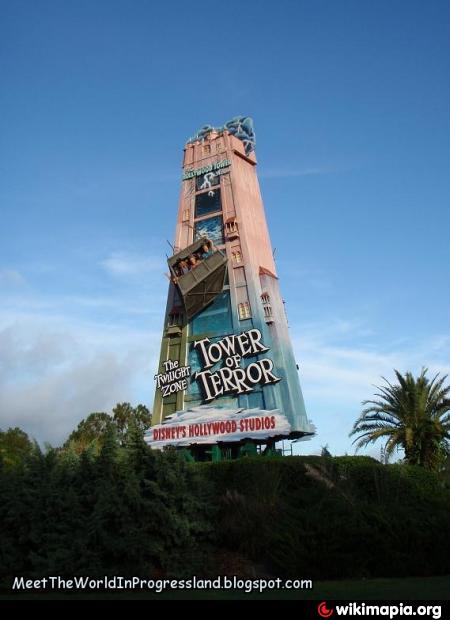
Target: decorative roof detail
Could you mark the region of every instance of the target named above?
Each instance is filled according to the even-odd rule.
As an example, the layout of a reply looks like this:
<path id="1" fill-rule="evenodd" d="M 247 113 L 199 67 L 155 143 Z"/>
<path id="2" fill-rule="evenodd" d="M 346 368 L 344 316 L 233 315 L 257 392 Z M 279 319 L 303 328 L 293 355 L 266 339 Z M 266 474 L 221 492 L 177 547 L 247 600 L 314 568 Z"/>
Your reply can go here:
<path id="1" fill-rule="evenodd" d="M 254 151 L 256 141 L 252 117 L 236 116 L 226 123 L 221 127 L 216 128 L 211 125 L 205 125 L 192 137 L 187 140 L 187 143 L 193 143 L 197 141 L 204 141 L 209 134 L 213 132 L 222 133 L 223 131 L 227 131 L 243 142 L 246 155 L 248 155 Z"/>
<path id="2" fill-rule="evenodd" d="M 278 279 L 272 272 L 264 267 L 260 266 L 259 269 L 259 275 L 267 275 L 273 278 Z"/>

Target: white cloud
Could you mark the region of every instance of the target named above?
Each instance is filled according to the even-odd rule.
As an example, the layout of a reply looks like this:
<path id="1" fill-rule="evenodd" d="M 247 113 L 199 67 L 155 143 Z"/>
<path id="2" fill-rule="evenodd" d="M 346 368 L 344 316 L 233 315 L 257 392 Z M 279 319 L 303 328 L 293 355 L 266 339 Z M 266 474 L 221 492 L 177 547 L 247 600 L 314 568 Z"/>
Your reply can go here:
<path id="1" fill-rule="evenodd" d="M 103 297 L 95 296 L 71 296 L 58 300 L 66 306 L 70 305 L 75 306 L 81 309 L 100 310 L 115 312 L 125 315 L 142 315 L 146 316 L 153 315 L 163 318 L 161 308 L 164 308 L 166 299 L 165 291 L 157 290 L 151 293 L 140 294 L 131 299 L 125 298 L 117 294 Z"/>
<path id="2" fill-rule="evenodd" d="M 147 256 L 133 255 L 122 252 L 115 252 L 99 263 L 109 274 L 116 276 L 139 276 L 161 271 L 163 274 L 165 265 L 159 256 L 158 258 Z"/>
<path id="3" fill-rule="evenodd" d="M 93 278 L 87 278 L 85 288 L 68 290 L 63 284 L 64 293 L 39 291 L 39 280 L 24 287 L 25 280 L 17 270 L 0 268 L 0 428 L 19 426 L 40 442 L 48 441 L 55 445 L 60 444 L 80 421 L 92 411 L 110 411 L 117 402 L 126 401 L 151 405 L 154 388 L 153 376 L 157 366 L 167 287 L 167 280 L 163 277 L 164 261 L 140 254 L 120 252 L 109 255 L 103 262 L 104 273 L 97 280 L 97 288 L 92 287 Z M 52 275 L 57 287 L 66 274 L 62 271 Z M 113 282 L 109 281 L 104 272 L 116 277 Z"/>
<path id="4" fill-rule="evenodd" d="M 35 314 L 22 314 L 13 319 L 0 316 L 0 428 L 18 426 L 40 441 L 49 441 L 54 444 L 60 444 L 81 419 L 94 411 L 109 411 L 119 401 L 142 402 L 151 405 L 150 401 L 159 345 L 159 333 L 154 333 L 149 330 L 127 330 L 122 327 L 97 324 L 84 324 L 68 318 L 54 317 Z"/>
<path id="5" fill-rule="evenodd" d="M 354 452 L 348 434 L 361 410 L 361 402 L 372 397 L 375 391 L 375 386 L 383 383 L 382 376 L 395 381 L 394 369 L 419 373 L 423 366 L 428 367 L 431 375 L 437 372 L 445 374 L 450 373 L 450 339 L 445 335 L 434 336 L 421 342 L 403 340 L 387 346 L 380 343 L 378 334 L 369 329 L 361 321 L 337 320 L 336 321 L 304 325 L 299 328 L 292 326 L 293 343 L 300 369 L 300 377 L 308 415 L 317 426 L 317 437 L 308 443 L 298 444 L 300 453 L 319 451 L 321 446 L 328 443 L 333 453 Z M 379 446 L 367 451 L 372 454 L 379 453 Z"/>

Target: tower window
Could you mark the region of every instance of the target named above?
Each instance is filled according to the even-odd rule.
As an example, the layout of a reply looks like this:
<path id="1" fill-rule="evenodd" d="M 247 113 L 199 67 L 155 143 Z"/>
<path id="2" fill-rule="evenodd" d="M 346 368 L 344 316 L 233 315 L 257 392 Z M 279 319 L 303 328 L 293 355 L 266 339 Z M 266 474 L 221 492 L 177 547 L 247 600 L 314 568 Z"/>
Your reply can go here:
<path id="1" fill-rule="evenodd" d="M 235 217 L 232 217 L 227 220 L 225 224 L 225 231 L 226 235 L 229 239 L 233 239 L 234 238 L 239 237 L 238 225 Z"/>
<path id="2" fill-rule="evenodd" d="M 245 272 L 245 268 L 243 266 L 241 267 L 235 267 L 233 270 L 234 277 L 234 281 L 236 286 L 243 286 L 247 284 L 246 276 Z"/>
<path id="3" fill-rule="evenodd" d="M 211 148 L 210 144 L 205 144 L 203 147 L 203 154 L 205 155 L 209 155 L 211 152 Z"/>
<path id="4" fill-rule="evenodd" d="M 232 260 L 234 264 L 238 264 L 242 263 L 242 257 L 241 252 L 239 249 L 235 249 L 233 250 L 232 251 Z"/>
<path id="5" fill-rule="evenodd" d="M 216 189 L 196 195 L 195 200 L 195 217 L 197 218 L 206 215 L 210 213 L 217 212 L 221 210 L 221 198 L 220 189 Z"/>
<path id="6" fill-rule="evenodd" d="M 261 295 L 261 299 L 263 304 L 267 304 L 270 303 L 270 297 L 268 293 L 267 292 L 263 292 Z"/>
<path id="7" fill-rule="evenodd" d="M 245 302 L 241 303 L 238 304 L 238 308 L 239 320 L 244 320 L 250 318 L 251 318 L 251 310 L 249 302 Z"/>
<path id="8" fill-rule="evenodd" d="M 174 326 L 181 325 L 183 320 L 183 308 L 180 306 L 173 306 L 169 313 L 168 318 L 168 326 Z"/>
<path id="9" fill-rule="evenodd" d="M 182 221 L 184 222 L 189 221 L 190 217 L 190 209 L 185 209 L 183 212 L 183 217 Z"/>

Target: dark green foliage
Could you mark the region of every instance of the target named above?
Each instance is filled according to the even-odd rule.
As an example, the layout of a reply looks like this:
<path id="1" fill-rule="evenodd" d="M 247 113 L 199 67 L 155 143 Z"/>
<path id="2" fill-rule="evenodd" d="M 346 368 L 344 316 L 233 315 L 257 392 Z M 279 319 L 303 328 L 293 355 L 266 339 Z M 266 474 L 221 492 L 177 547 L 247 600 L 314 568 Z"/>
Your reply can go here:
<path id="1" fill-rule="evenodd" d="M 104 412 L 94 412 L 80 422 L 77 427 L 70 435 L 62 448 L 66 450 L 71 450 L 76 453 L 80 453 L 92 446 L 96 451 L 100 450 L 109 428 L 113 425 L 113 420 L 111 416 Z"/>
<path id="2" fill-rule="evenodd" d="M 6 467 L 19 464 L 33 449 L 33 444 L 26 433 L 17 427 L 15 428 L 10 428 L 6 431 L 0 431 L 0 461 Z"/>
<path id="3" fill-rule="evenodd" d="M 115 431 L 119 445 L 123 445 L 126 443 L 129 430 L 132 425 L 139 430 L 141 434 L 151 426 L 151 413 L 145 405 L 139 404 L 135 407 L 131 407 L 130 403 L 125 402 L 123 403 L 118 403 L 114 408 L 111 415 L 104 412 L 98 412 L 92 413 L 78 424 L 77 428 L 70 435 L 63 447 L 63 450 L 73 452 L 79 454 L 85 450 L 91 448 L 97 453 L 100 452 L 111 426 Z"/>
<path id="4" fill-rule="evenodd" d="M 151 425 L 151 413 L 145 405 L 140 404 L 133 408 L 129 403 L 118 403 L 113 410 L 113 422 L 116 428 L 119 442 L 122 446 L 126 442 L 128 433 L 131 426 L 137 429 L 143 434 Z"/>
<path id="5" fill-rule="evenodd" d="M 37 447 L 18 467 L 0 470 L 0 523 L 0 578 L 7 584 L 13 576 L 76 575 L 172 575 L 191 574 L 204 564 L 204 550 L 210 536 L 209 509 L 203 486 L 199 483 L 197 470 L 188 467 L 177 453 L 155 454 L 143 443 L 141 432 L 137 425 L 131 425 L 126 448 L 119 446 L 114 426 L 108 427 L 99 456 L 86 449 L 80 456 L 50 449 L 45 454 Z"/>
<path id="6" fill-rule="evenodd" d="M 204 475 L 214 480 L 217 502 L 221 509 L 217 529 L 220 534 L 218 544 L 241 553 L 257 562 L 263 561 L 274 574 L 295 577 L 330 578 L 445 574 L 450 571 L 450 496 L 434 475 L 417 466 L 395 465 L 386 466 L 369 457 L 292 457 L 268 459 L 254 459 L 203 465 Z"/>
<path id="7" fill-rule="evenodd" d="M 12 576 L 79 575 L 214 576 L 223 570 L 219 558 L 234 558 L 238 566 L 272 575 L 319 579 L 336 578 L 446 574 L 450 572 L 450 493 L 435 475 L 418 466 L 384 465 L 369 457 L 253 457 L 215 463 L 187 463 L 177 451 L 153 452 L 144 444 L 140 424 L 129 421 L 126 435 L 119 439 L 115 424 L 107 427 L 100 450 L 86 449 L 79 454 L 69 450 L 42 450 L 33 445 L 20 462 L 0 469 L 0 576 L 7 585 Z"/>

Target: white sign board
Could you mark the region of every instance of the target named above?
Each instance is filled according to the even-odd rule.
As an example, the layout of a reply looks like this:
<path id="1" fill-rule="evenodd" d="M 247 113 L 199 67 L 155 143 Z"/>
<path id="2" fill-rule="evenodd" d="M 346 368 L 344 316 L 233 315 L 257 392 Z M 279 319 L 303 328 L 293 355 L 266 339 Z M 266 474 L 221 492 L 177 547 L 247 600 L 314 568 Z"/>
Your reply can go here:
<path id="1" fill-rule="evenodd" d="M 288 419 L 277 409 L 272 410 L 254 409 L 236 409 L 214 408 L 207 405 L 203 405 L 175 413 L 167 417 L 162 424 L 152 426 L 145 435 L 145 440 L 151 448 L 160 449 L 167 445 L 186 446 L 197 444 L 210 444 L 220 442 L 237 442 L 247 439 L 259 440 L 282 435 L 289 435 L 291 428 Z"/>

